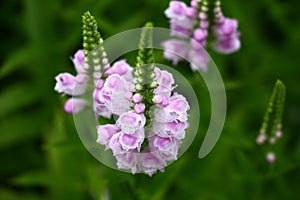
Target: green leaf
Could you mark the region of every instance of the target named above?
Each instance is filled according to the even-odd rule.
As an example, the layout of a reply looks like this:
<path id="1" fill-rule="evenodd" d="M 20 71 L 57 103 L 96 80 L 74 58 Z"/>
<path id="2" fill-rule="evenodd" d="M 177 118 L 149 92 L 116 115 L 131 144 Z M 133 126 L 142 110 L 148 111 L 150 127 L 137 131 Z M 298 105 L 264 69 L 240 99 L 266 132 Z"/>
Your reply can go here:
<path id="1" fill-rule="evenodd" d="M 42 133 L 42 130 L 44 118 L 45 114 L 42 112 L 33 111 L 29 113 L 24 112 L 24 113 L 18 115 L 14 115 L 10 117 L 7 117 L 2 120 L 0 124 L 0 131 L 1 129 L 0 138 L 1 136 L 0 145 L 0 149 L 6 148 L 13 145 L 14 146 L 21 142 L 25 141 L 32 140 L 32 138 L 37 136 Z"/>
<path id="2" fill-rule="evenodd" d="M 41 99 L 41 89 L 35 85 L 29 84 L 22 84 L 18 83 L 20 84 L 15 84 L 11 86 L 6 87 L 4 91 L 0 94 L 0 105 L 2 106 L 0 112 L 0 117 L 7 115 L 16 111 L 19 109 L 34 103 Z"/>
<path id="3" fill-rule="evenodd" d="M 30 171 L 32 172 L 27 172 L 21 175 L 16 177 L 11 180 L 12 184 L 19 186 L 46 186 L 51 184 L 51 178 L 47 172 L 48 171 Z"/>
<path id="4" fill-rule="evenodd" d="M 25 194 L 23 193 L 17 193 L 16 191 L 5 189 L 1 189 L 0 192 L 0 199 L 7 200 L 20 200 L 18 199 L 27 200 L 37 200 L 41 199 L 41 196 L 36 195 L 38 194 L 30 193 Z"/>
<path id="5" fill-rule="evenodd" d="M 18 50 L 12 54 L 10 56 L 4 63 L 1 67 L 0 74 L 0 78 L 2 78 L 9 75 L 17 70 L 18 70 L 26 65 L 30 65 L 32 61 L 33 60 L 34 60 L 36 56 L 39 56 L 41 52 L 36 48 L 32 46 L 30 47 L 27 46 Z M 25 70 L 30 70 L 33 68 L 28 68 Z"/>
<path id="6" fill-rule="evenodd" d="M 88 180 L 90 191 L 94 197 L 94 199 L 101 199 L 101 197 L 105 194 L 107 185 L 107 180 L 104 180 L 103 176 L 101 176 L 101 174 L 97 165 L 87 165 L 85 171 L 86 169 L 86 176 Z"/>

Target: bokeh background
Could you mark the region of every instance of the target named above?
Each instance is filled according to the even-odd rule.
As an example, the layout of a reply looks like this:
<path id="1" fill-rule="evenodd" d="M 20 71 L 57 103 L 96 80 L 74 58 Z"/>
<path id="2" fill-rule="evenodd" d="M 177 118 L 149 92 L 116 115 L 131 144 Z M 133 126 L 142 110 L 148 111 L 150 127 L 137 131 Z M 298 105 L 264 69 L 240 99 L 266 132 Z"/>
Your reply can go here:
<path id="1" fill-rule="evenodd" d="M 282 1 L 278 0 L 244 1 L 232 0 L 223 2 L 222 8 L 226 16 L 238 19 L 241 33 L 242 50 L 234 54 L 226 56 L 210 53 L 222 74 L 227 91 L 228 105 L 227 118 L 223 132 L 217 144 L 211 153 L 203 159 L 198 159 L 198 154 L 209 120 L 209 98 L 200 76 L 191 74 L 187 65 L 182 64 L 176 68 L 187 76 L 197 91 L 200 103 L 201 119 L 199 133 L 188 151 L 177 161 L 167 167 L 164 173 L 157 173 L 151 178 L 143 174 L 133 175 L 108 168 L 93 158 L 83 146 L 76 132 L 72 116 L 64 113 L 63 109 L 64 97 L 54 92 L 55 75 L 63 71 L 74 72 L 70 58 L 81 46 L 81 15 L 88 9 L 97 17 L 103 38 L 107 38 L 124 30 L 140 27 L 147 21 L 153 21 L 155 26 L 168 27 L 168 22 L 163 13 L 170 1 L 164 0 L 118 0 L 76 0 L 72 1 L 54 0 L 50 1 L 30 0 L 0 1 L 0 32 L 1 36 L 0 65 L 0 200 L 17 199 L 131 199 L 155 200 L 164 199 L 225 199 L 300 199 L 299 187 L 300 183 L 300 80 L 300 22 L 299 1 L 295 0 Z M 272 149 L 277 153 L 277 161 L 271 166 L 265 160 L 265 149 L 255 144 L 255 139 L 259 132 L 265 110 L 275 82 L 279 77 L 287 86 L 287 96 L 283 120 L 283 129 L 284 137 Z M 171 63 L 158 58 L 159 63 Z"/>

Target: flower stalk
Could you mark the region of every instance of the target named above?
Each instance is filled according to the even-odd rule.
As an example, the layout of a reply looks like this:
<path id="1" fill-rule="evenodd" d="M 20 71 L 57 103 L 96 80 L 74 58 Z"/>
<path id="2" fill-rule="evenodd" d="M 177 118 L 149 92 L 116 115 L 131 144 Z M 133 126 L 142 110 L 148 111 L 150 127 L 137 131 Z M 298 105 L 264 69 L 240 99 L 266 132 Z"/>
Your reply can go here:
<path id="1" fill-rule="evenodd" d="M 268 106 L 265 113 L 261 129 L 259 134 L 256 140 L 257 144 L 261 145 L 268 141 L 271 147 L 275 144 L 278 139 L 282 137 L 282 118 L 284 107 L 285 98 L 286 92 L 286 88 L 283 82 L 279 80 L 277 80 L 273 89 L 273 91 L 269 101 Z M 266 160 L 270 163 L 274 163 L 276 159 L 276 155 L 273 151 L 269 151 L 266 155 Z"/>

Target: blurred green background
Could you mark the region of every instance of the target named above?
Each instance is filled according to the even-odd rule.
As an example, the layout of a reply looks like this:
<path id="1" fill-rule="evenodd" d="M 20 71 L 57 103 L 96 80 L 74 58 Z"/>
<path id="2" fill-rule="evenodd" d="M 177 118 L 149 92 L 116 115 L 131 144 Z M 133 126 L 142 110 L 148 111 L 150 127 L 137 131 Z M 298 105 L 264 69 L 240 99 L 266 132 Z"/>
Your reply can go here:
<path id="1" fill-rule="evenodd" d="M 300 199 L 299 189 L 300 181 L 300 139 L 299 135 L 300 125 L 300 37 L 299 4 L 297 0 L 281 1 L 277 0 L 245 1 L 232 0 L 223 2 L 223 9 L 226 16 L 238 19 L 241 33 L 242 50 L 232 55 L 224 56 L 210 52 L 223 76 L 227 92 L 228 108 L 226 123 L 220 139 L 212 152 L 202 160 L 198 159 L 198 153 L 209 119 L 209 98 L 204 88 L 198 92 L 201 110 L 201 127 L 197 137 L 189 149 L 178 161 L 167 167 L 164 173 L 157 173 L 151 178 L 143 174 L 132 175 L 108 168 L 93 158 L 83 146 L 76 132 L 72 116 L 65 114 L 63 110 L 64 98 L 53 91 L 55 75 L 63 71 L 74 72 L 70 58 L 81 46 L 81 15 L 88 9 L 97 17 L 103 38 L 107 38 L 124 30 L 140 27 L 149 20 L 154 22 L 155 26 L 168 27 L 168 22 L 163 13 L 170 1 L 164 0 L 125 1 L 107 0 L 64 1 L 60 0 L 47 1 L 33 0 L 0 1 L 0 32 L 1 36 L 0 77 L 0 200 L 17 199 L 109 199 L 206 199 L 210 200 L 245 199 Z M 273 148 L 277 155 L 277 161 L 271 166 L 264 161 L 265 150 L 255 143 L 274 82 L 278 78 L 285 82 L 287 89 L 287 98 L 283 121 L 284 138 Z M 196 87 L 202 84 L 199 76 L 199 83 L 193 74 L 192 85 Z M 182 64 L 178 69 L 187 74 L 188 67 Z M 171 63 L 160 60 L 161 63 Z"/>

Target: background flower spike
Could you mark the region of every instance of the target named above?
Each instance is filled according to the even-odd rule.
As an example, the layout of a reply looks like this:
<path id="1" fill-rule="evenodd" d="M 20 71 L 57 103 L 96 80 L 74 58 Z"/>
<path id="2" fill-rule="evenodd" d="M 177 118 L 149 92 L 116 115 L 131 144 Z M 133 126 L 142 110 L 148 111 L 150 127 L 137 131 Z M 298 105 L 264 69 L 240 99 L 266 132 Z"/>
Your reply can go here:
<path id="1" fill-rule="evenodd" d="M 259 145 L 264 145 L 268 146 L 268 152 L 266 152 L 266 154 L 265 158 L 267 162 L 271 164 L 275 162 L 276 160 L 276 155 L 274 151 L 273 152 L 274 147 L 273 147 L 276 143 L 276 141 L 282 137 L 282 118 L 284 106 L 285 96 L 286 90 L 285 86 L 283 82 L 279 80 L 276 81 L 276 82 L 271 96 L 269 102 L 264 118 L 260 132 L 256 139 L 256 143 Z"/>
<path id="2" fill-rule="evenodd" d="M 274 87 L 272 94 L 270 98 L 267 110 L 266 110 L 261 130 L 260 129 L 260 134 L 265 134 L 269 136 L 275 135 L 277 131 L 281 131 L 282 125 L 282 117 L 284 106 L 285 96 L 286 90 L 285 86 L 283 82 L 279 80 L 277 80 Z"/>

